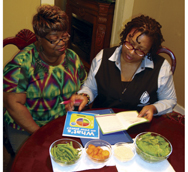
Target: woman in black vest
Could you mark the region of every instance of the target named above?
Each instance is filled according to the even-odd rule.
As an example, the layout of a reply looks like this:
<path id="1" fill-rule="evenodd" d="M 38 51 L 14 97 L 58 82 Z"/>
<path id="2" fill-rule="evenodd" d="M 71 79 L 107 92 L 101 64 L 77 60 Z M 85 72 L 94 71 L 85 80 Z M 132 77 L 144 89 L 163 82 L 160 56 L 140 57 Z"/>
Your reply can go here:
<path id="1" fill-rule="evenodd" d="M 78 99 L 84 100 L 79 105 L 79 111 L 87 104 L 93 102 L 93 108 L 119 108 L 123 109 L 136 110 L 140 111 L 139 116 L 145 116 L 150 122 L 154 115 L 161 115 L 172 111 L 177 102 L 172 73 L 170 63 L 162 57 L 156 54 L 157 50 L 161 47 L 161 44 L 164 40 L 161 31 L 161 25 L 155 20 L 147 16 L 142 15 L 135 18 L 126 24 L 124 29 L 120 35 L 121 42 L 119 47 L 108 48 L 100 51 L 93 60 L 88 77 L 78 94 L 71 97 L 72 103 L 66 105 L 67 110 L 73 110 L 75 100 Z"/>

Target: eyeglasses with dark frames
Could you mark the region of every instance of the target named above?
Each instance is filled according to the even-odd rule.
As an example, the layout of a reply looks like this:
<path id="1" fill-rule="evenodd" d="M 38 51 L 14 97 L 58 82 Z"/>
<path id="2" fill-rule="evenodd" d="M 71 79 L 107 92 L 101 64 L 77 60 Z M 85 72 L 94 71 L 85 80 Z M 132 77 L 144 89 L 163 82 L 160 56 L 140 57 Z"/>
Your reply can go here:
<path id="1" fill-rule="evenodd" d="M 54 40 L 50 40 L 45 37 L 43 38 L 45 39 L 53 45 L 55 45 L 59 44 L 60 41 L 67 42 L 70 38 L 71 36 L 68 34 L 67 36 L 63 37 L 60 39 Z"/>
<path id="2" fill-rule="evenodd" d="M 124 42 L 125 47 L 129 50 L 134 50 L 135 53 L 139 56 L 144 57 L 146 54 L 142 51 L 138 49 L 135 49 L 133 45 L 129 42 L 127 41 Z"/>

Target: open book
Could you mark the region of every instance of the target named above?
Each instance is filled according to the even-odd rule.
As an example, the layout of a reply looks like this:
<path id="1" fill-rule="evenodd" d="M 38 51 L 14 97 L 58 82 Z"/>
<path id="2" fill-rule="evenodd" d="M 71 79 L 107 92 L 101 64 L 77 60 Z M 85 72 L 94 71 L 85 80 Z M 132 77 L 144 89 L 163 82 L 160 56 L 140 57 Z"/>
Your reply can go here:
<path id="1" fill-rule="evenodd" d="M 112 145 L 116 144 L 118 142 L 122 142 L 133 143 L 133 141 L 129 134 L 128 134 L 126 130 L 108 134 L 103 134 L 101 130 L 100 129 L 99 139 L 104 140 L 108 142 Z M 98 110 L 84 111 L 88 113 L 94 113 L 92 114 L 99 115 L 110 114 L 114 113 L 113 109 L 109 108 L 110 109 L 102 109 Z M 80 138 L 81 141 L 83 146 L 85 146 L 85 144 L 89 141 L 93 139 L 91 138 Z"/>
<path id="2" fill-rule="evenodd" d="M 101 130 L 103 134 L 113 133 L 116 132 L 126 130 L 131 127 L 138 124 L 146 122 L 150 122 L 145 118 L 141 117 L 138 117 L 138 112 L 136 111 L 124 111 L 116 114 L 112 114 L 98 115 L 95 116 Z"/>

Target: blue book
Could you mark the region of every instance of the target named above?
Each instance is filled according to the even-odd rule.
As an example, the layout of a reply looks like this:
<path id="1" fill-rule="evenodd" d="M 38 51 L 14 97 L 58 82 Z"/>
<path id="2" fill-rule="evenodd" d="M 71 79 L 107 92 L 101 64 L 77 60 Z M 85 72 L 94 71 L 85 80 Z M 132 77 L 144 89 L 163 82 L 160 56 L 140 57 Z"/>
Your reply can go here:
<path id="1" fill-rule="evenodd" d="M 91 113 L 87 112 L 86 112 L 68 111 L 66 117 L 65 123 L 62 135 L 65 136 L 74 137 L 85 138 L 98 139 L 99 137 L 99 128 L 96 120 L 95 117 L 96 114 Z"/>
<path id="2" fill-rule="evenodd" d="M 105 134 L 104 136 L 100 130 L 100 139 L 103 140 L 104 140 L 108 142 L 112 145 L 113 145 L 118 142 L 122 142 L 133 143 L 133 141 L 129 134 L 125 131 L 115 132 L 117 133 Z M 94 113 L 95 115 L 98 114 L 108 114 L 113 113 L 115 112 L 111 109 L 102 109 L 104 110 L 99 110 L 87 111 L 85 112 Z M 85 146 L 85 144 L 89 141 L 93 139 L 89 138 L 80 138 L 81 141 L 83 146 Z"/>

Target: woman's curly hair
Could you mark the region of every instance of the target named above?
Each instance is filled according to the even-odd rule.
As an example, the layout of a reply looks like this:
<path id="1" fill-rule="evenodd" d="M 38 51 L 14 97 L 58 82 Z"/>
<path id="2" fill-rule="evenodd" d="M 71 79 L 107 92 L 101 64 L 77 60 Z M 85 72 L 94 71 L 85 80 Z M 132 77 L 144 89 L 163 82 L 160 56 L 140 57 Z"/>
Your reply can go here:
<path id="1" fill-rule="evenodd" d="M 157 50 L 161 47 L 161 43 L 164 41 L 163 36 L 161 32 L 161 27 L 162 27 L 156 20 L 151 18 L 148 16 L 140 15 L 142 16 L 137 17 L 133 19 L 125 25 L 124 30 L 121 32 L 120 37 L 121 43 L 120 41 L 121 46 L 124 42 L 129 32 L 134 28 L 136 28 L 136 31 L 138 31 L 142 33 L 139 35 L 143 35 L 143 34 L 148 36 L 153 39 L 153 44 L 151 48 L 149 53 L 153 54 L 152 55 L 156 54 Z M 137 39 L 138 41 L 138 38 Z"/>
<path id="2" fill-rule="evenodd" d="M 45 37 L 50 31 L 61 31 L 65 32 L 68 31 L 69 20 L 68 17 L 65 12 L 60 9 L 60 8 L 56 6 L 46 5 L 42 5 L 44 6 L 40 6 L 37 10 L 37 14 L 34 15 L 32 23 L 35 34 L 41 37 Z"/>

